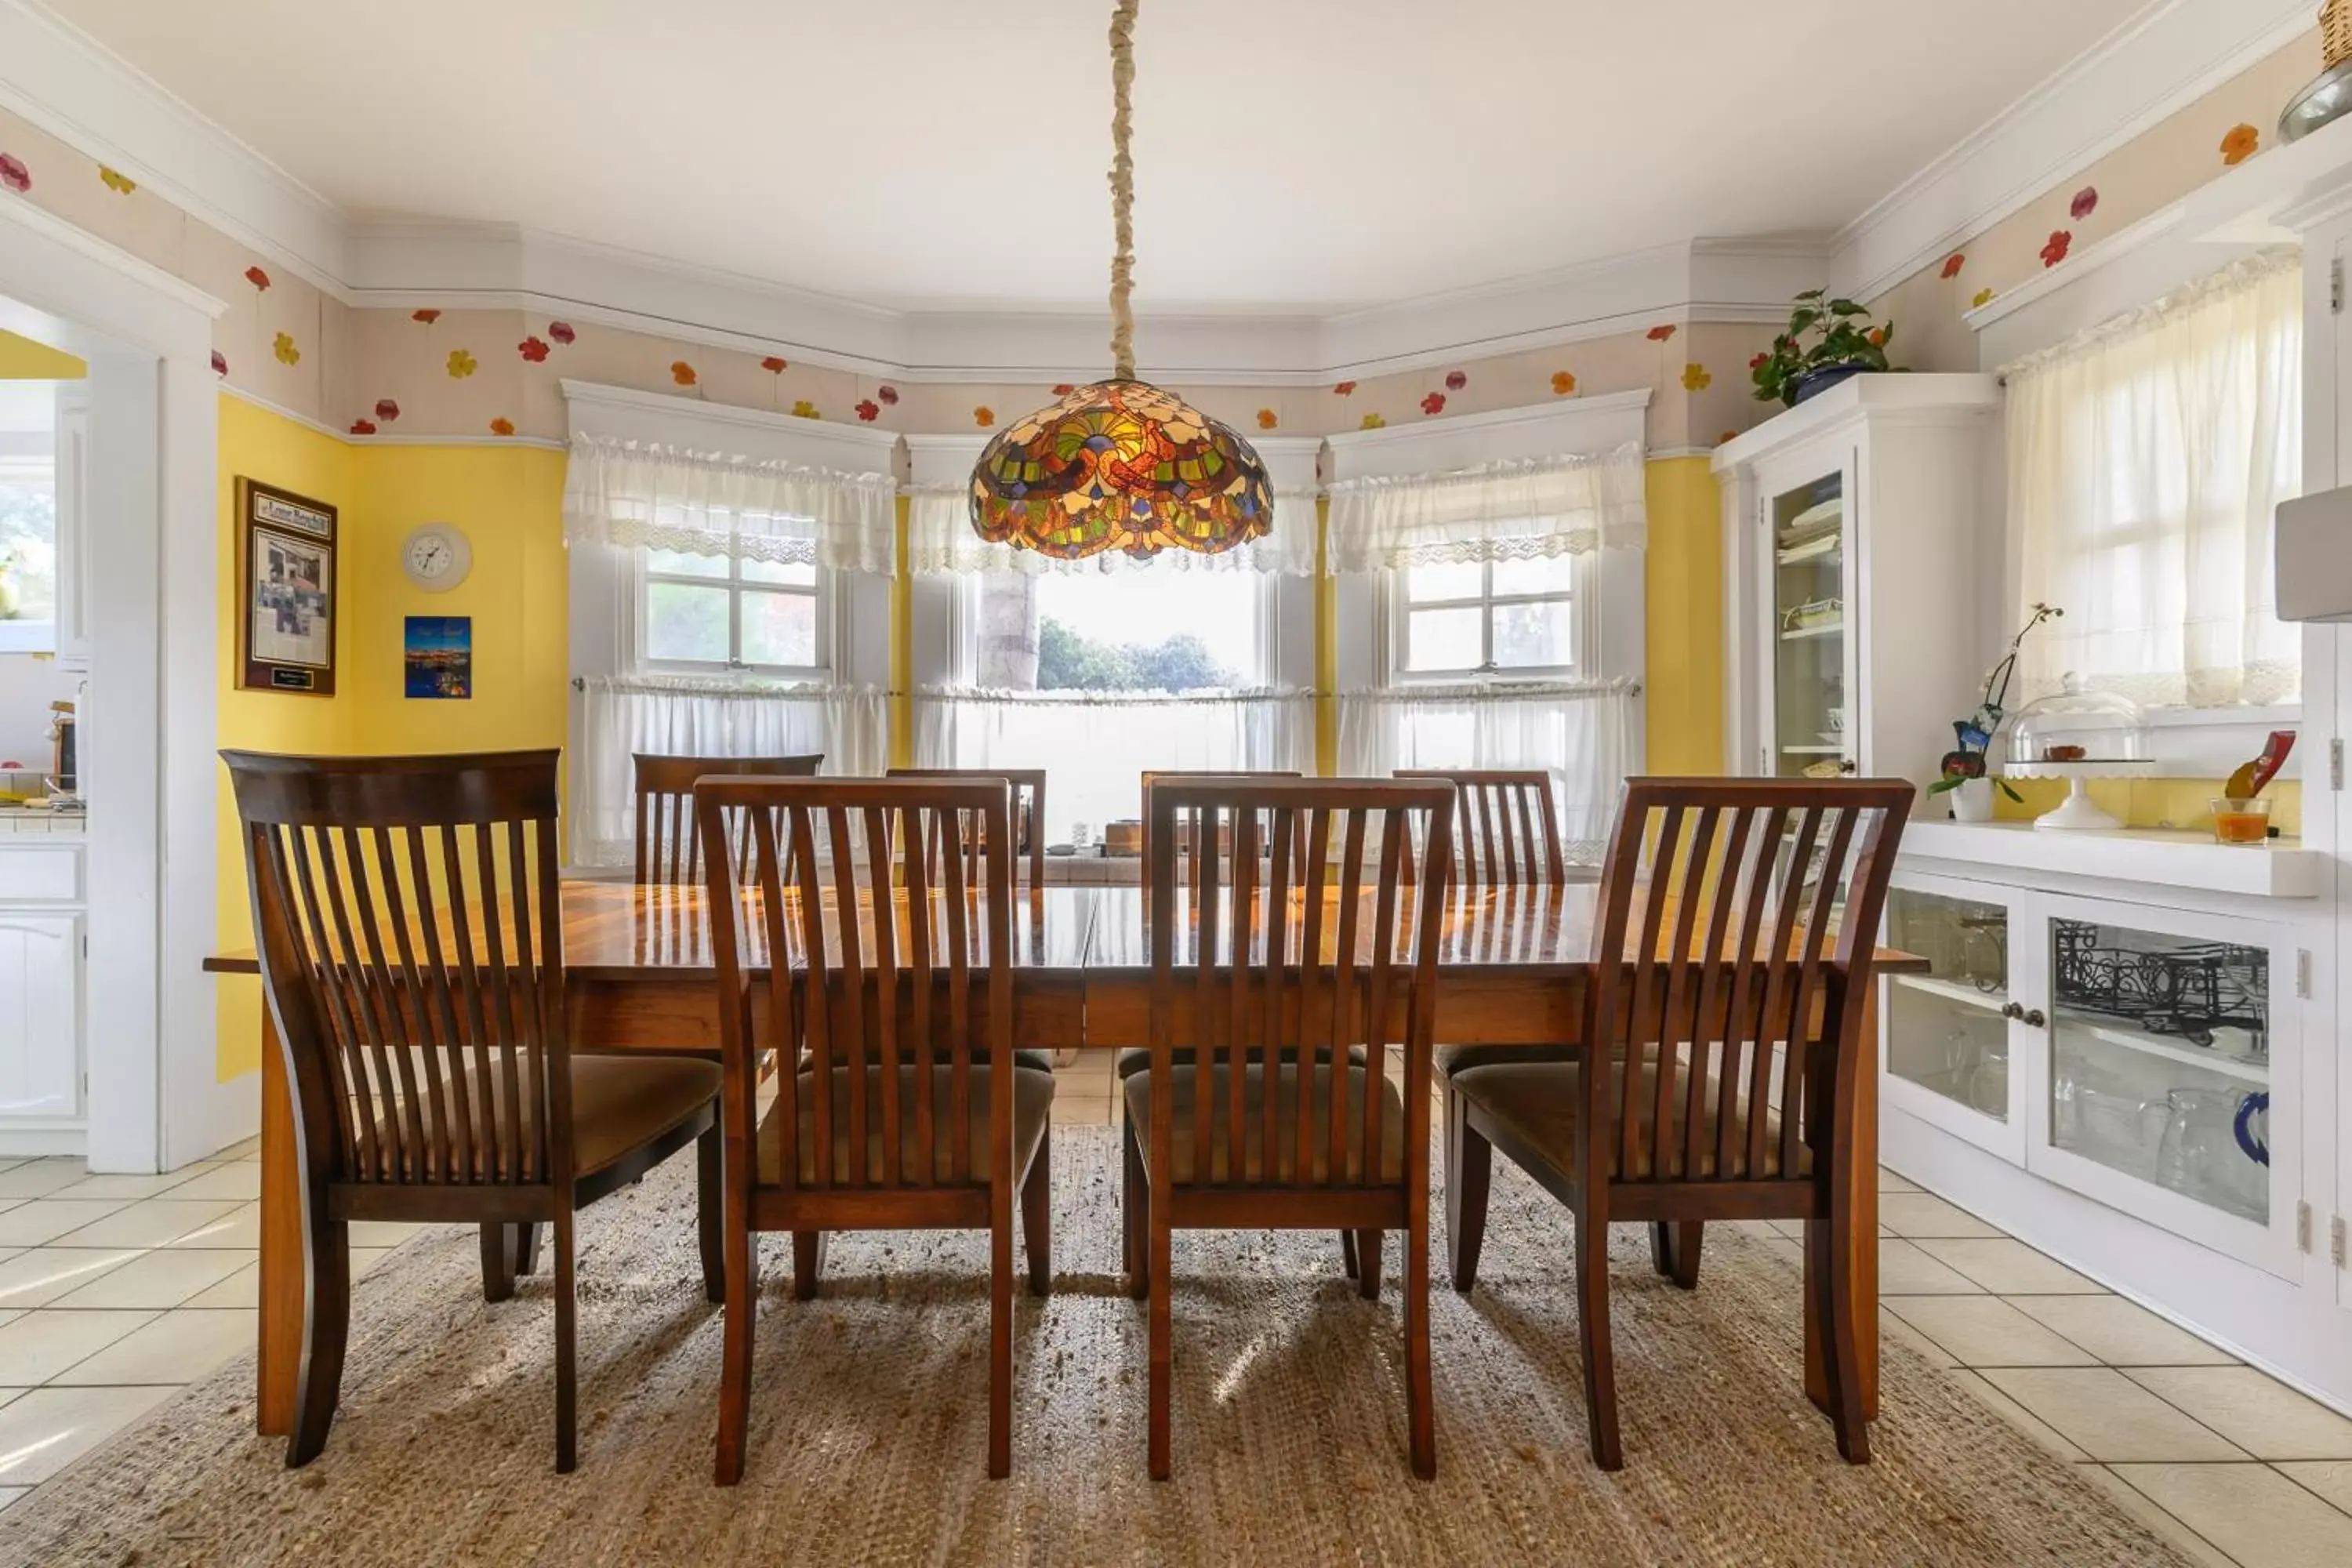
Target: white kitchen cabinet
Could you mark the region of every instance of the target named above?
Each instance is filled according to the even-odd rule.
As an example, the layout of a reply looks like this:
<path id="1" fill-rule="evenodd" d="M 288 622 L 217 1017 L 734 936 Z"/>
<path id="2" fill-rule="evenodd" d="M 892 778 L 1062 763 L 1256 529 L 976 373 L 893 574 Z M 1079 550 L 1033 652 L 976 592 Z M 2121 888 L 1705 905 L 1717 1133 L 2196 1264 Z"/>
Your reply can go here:
<path id="1" fill-rule="evenodd" d="M 87 1121 L 85 1012 L 86 920 L 82 869 L 84 847 L 78 832 L 37 831 L 27 822 L 13 832 L 0 826 L 0 1157 L 83 1152 Z"/>
<path id="2" fill-rule="evenodd" d="M 1982 677 L 1977 585 L 1988 551 L 1998 552 L 1998 498 L 1985 494 L 1986 443 L 2000 395 L 1993 377 L 1977 374 L 1858 375 L 1717 449 L 1712 462 L 1723 489 L 1727 577 L 1727 756 L 1734 772 L 1769 777 L 1856 773 L 1931 783 L 1953 741 L 1951 720 L 1970 709 Z"/>

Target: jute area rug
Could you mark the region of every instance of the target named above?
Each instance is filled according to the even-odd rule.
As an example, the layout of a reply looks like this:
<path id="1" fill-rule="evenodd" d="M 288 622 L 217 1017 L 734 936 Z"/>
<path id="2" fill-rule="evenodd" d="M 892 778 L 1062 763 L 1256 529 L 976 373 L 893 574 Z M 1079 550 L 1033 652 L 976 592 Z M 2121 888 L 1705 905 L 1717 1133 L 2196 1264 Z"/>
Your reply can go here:
<path id="1" fill-rule="evenodd" d="M 985 1479 L 985 1251 L 978 1236 L 837 1237 L 820 1300 L 791 1301 L 787 1245 L 767 1241 L 748 1477 L 732 1490 L 709 1482 L 722 1321 L 700 1295 L 687 1157 L 584 1215 L 581 1266 L 581 1468 L 552 1473 L 552 1310 L 543 1274 L 507 1304 L 485 1307 L 472 1232 L 425 1233 L 358 1284 L 341 1412 L 324 1456 L 300 1473 L 282 1468 L 282 1443 L 254 1436 L 249 1358 L 197 1384 L 0 1520 L 0 1563 L 45 1564 L 1249 1563 L 2168 1564 L 2186 1561 L 1899 1342 L 1886 1344 L 1874 1465 L 1848 1468 L 1801 1390 L 1798 1273 L 1761 1241 L 1720 1226 L 1708 1234 L 1700 1290 L 1683 1294 L 1653 1273 L 1639 1227 L 1620 1227 L 1612 1280 L 1626 1468 L 1606 1476 L 1589 1462 L 1565 1213 L 1500 1160 L 1480 1289 L 1459 1299 L 1432 1264 L 1440 1477 L 1417 1484 L 1407 1470 L 1399 1294 L 1365 1304 L 1340 1273 L 1336 1238 L 1313 1233 L 1179 1236 L 1175 1252 L 1175 1479 L 1146 1479 L 1145 1317 L 1118 1284 L 1117 1135 L 1108 1128 L 1054 1131 L 1057 1279 L 1050 1300 L 1017 1299 L 1014 1476 Z"/>

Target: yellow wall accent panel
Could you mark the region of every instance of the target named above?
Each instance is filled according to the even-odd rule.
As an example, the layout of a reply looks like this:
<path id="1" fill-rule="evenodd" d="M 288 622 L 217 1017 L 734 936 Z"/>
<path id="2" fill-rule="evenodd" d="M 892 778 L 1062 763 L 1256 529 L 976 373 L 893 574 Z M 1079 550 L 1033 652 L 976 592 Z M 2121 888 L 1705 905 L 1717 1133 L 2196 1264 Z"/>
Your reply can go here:
<path id="1" fill-rule="evenodd" d="M 89 371 L 85 361 L 32 339 L 0 330 L 0 380 L 78 380 L 86 378 Z"/>
<path id="2" fill-rule="evenodd" d="M 1657 774 L 1712 774 L 1723 772 L 1724 693 L 1724 569 L 1719 489 L 1706 456 L 1654 459 L 1646 465 L 1645 496 L 1648 516 L 1646 566 L 1645 701 L 1648 772 Z"/>

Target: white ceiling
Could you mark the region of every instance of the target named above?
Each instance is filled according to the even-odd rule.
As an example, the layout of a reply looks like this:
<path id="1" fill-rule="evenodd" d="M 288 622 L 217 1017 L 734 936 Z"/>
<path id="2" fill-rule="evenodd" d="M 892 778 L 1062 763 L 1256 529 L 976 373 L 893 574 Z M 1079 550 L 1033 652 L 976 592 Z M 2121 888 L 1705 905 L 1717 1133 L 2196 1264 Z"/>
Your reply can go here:
<path id="1" fill-rule="evenodd" d="M 1107 0 L 900 0 L 894 4 L 766 0 L 48 0 L 51 8 L 355 217 L 512 223 L 894 309 L 1089 307 L 1100 301 L 1108 247 Z M 1834 230 L 2144 6 L 2139 0 L 1147 0 L 1137 38 L 1138 299 L 1160 310 L 1332 310 L 1478 286 L 1698 236 Z"/>

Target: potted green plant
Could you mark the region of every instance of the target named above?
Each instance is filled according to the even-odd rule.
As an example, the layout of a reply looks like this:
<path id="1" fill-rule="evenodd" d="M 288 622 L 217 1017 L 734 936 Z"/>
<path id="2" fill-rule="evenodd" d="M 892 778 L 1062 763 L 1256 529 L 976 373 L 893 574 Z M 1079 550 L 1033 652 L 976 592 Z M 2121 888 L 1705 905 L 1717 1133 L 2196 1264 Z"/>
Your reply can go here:
<path id="1" fill-rule="evenodd" d="M 1850 300 L 1831 297 L 1818 288 L 1796 296 L 1787 329 L 1774 339 L 1772 347 L 1751 363 L 1756 399 L 1793 406 L 1858 374 L 1890 370 L 1886 349 L 1893 336 L 1893 323 L 1874 321 L 1867 309 Z"/>
<path id="2" fill-rule="evenodd" d="M 1990 777 L 1987 753 L 2006 713 L 2005 704 L 2021 645 L 2028 634 L 2044 621 L 2063 616 L 2063 609 L 2036 602 L 2027 624 L 2016 633 L 2004 658 L 1989 672 L 1979 708 L 1969 717 L 1953 722 L 1957 746 L 1941 759 L 1940 777 L 1927 788 L 1929 795 L 1953 794 L 1953 816 L 1965 822 L 1990 821 L 1993 814 L 1992 790 L 1996 787 L 2013 803 L 2021 803 L 2023 797 L 2005 781 Z"/>

